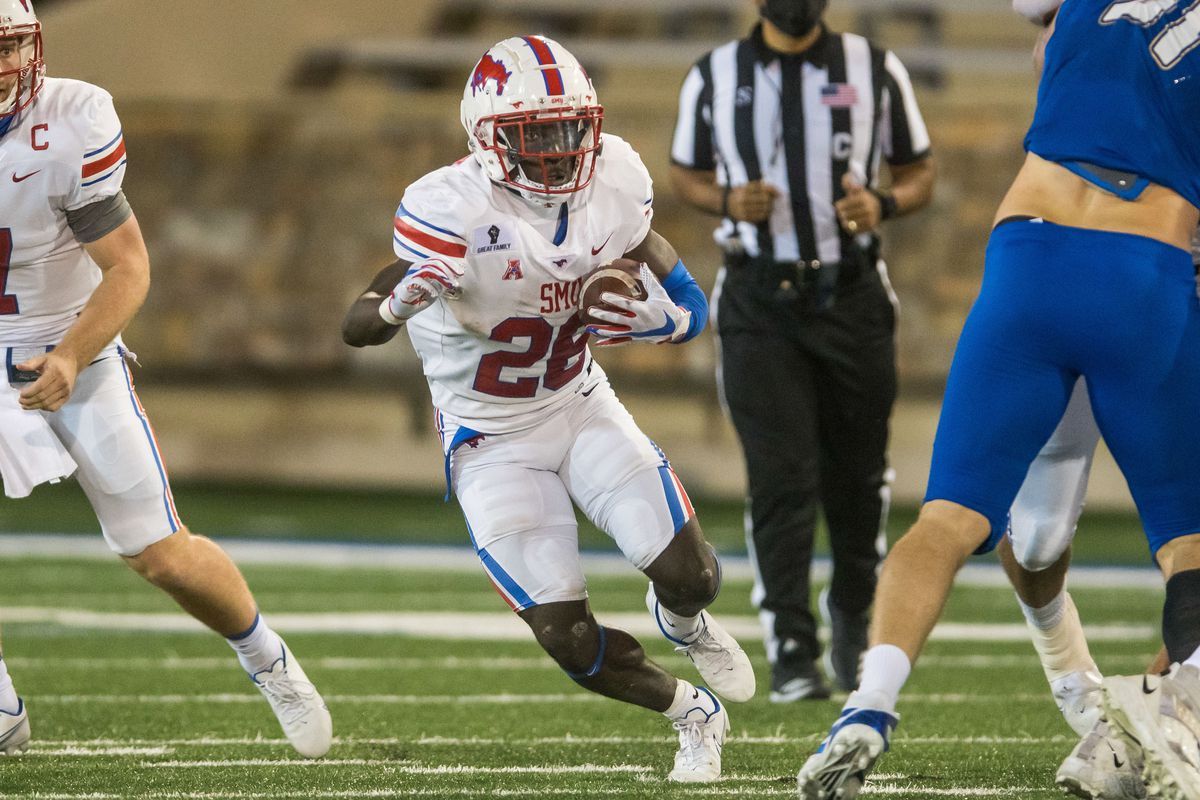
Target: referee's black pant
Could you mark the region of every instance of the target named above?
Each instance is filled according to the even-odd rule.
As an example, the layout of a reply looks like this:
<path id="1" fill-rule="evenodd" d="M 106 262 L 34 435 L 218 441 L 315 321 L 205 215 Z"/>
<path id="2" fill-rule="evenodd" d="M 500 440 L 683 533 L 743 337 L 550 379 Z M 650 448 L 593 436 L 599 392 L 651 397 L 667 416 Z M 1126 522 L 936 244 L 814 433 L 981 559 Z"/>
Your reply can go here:
<path id="1" fill-rule="evenodd" d="M 748 471 L 750 532 L 748 538 L 757 567 L 756 602 L 774 631 L 767 644 L 785 646 L 789 663 L 815 660 L 821 652 L 810 602 L 810 573 L 818 506 L 822 508 L 830 536 L 833 564 L 830 602 L 841 611 L 852 614 L 864 613 L 873 601 L 881 552 L 878 541 L 887 509 L 885 476 L 889 421 L 896 393 L 894 332 L 896 311 L 877 271 L 868 268 L 839 284 L 830 307 L 819 310 L 811 289 L 781 289 L 778 278 L 746 264 L 728 267 L 716 305 L 722 362 L 720 378 L 727 406 L 743 448 Z"/>

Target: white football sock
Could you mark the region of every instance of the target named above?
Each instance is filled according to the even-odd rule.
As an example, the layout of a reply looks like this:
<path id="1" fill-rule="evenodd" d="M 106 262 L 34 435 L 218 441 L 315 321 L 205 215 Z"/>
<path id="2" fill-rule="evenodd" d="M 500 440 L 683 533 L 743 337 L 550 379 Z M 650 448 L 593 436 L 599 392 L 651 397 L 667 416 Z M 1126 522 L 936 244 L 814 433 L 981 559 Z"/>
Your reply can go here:
<path id="1" fill-rule="evenodd" d="M 20 702 L 15 690 L 12 680 L 8 673 L 6 663 L 0 655 L 0 710 L 15 714 L 19 708 Z"/>
<path id="2" fill-rule="evenodd" d="M 1048 682 L 1053 683 L 1077 672 L 1093 672 L 1099 674 L 1098 667 L 1091 656 L 1076 607 L 1069 593 L 1064 590 L 1051 602 L 1040 608 L 1029 607 L 1018 598 L 1018 602 L 1025 616 L 1033 644 L 1038 655 Z"/>
<path id="3" fill-rule="evenodd" d="M 683 679 L 678 679 L 674 700 L 670 706 L 663 714 L 673 721 L 688 719 L 690 714 L 692 719 L 699 718 L 696 714 L 702 714 L 706 717 L 710 716 L 720 708 L 720 704 L 712 694 L 706 689 L 699 689 Z"/>
<path id="4" fill-rule="evenodd" d="M 702 613 L 689 617 L 679 615 L 663 606 L 658 600 L 651 582 L 646 599 L 647 607 L 653 616 L 661 631 L 669 640 L 683 644 L 689 644 L 703 631 Z"/>
<path id="5" fill-rule="evenodd" d="M 912 664 L 906 653 L 898 646 L 887 644 L 880 644 L 869 648 L 864 656 L 862 677 L 859 688 L 848 697 L 845 707 L 865 707 L 894 713 L 899 693 L 911 672 Z"/>
<path id="6" fill-rule="evenodd" d="M 234 637 L 228 637 L 227 641 L 236 652 L 243 669 L 251 675 L 270 668 L 272 664 L 283 656 L 283 643 L 279 636 L 267 625 L 260 615 L 256 615 L 255 621 L 247 631 Z"/>

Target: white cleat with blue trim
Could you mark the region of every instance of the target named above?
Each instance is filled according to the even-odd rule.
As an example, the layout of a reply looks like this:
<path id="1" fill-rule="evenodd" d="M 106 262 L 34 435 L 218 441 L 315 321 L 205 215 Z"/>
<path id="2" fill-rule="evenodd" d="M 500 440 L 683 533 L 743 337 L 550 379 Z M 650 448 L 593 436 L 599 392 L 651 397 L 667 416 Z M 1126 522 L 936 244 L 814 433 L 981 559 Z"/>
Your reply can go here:
<path id="1" fill-rule="evenodd" d="M 798 796 L 803 800 L 851 800 L 859 795 L 868 773 L 882 754 L 888 750 L 890 735 L 898 723 L 900 717 L 886 711 L 865 707 L 856 708 L 849 705 L 858 699 L 856 693 L 851 695 L 848 704 L 815 754 L 808 759 L 797 775 Z"/>
<path id="2" fill-rule="evenodd" d="M 26 750 L 31 736 L 27 712 L 23 700 L 18 699 L 18 708 L 15 713 L 0 710 L 0 755 L 18 755 Z"/>
<path id="3" fill-rule="evenodd" d="M 250 678 L 268 701 L 290 743 L 300 755 L 310 758 L 319 758 L 329 751 L 332 743 L 332 725 L 330 713 L 324 701 L 285 644 L 280 658 L 273 662 L 270 668 L 253 674 Z"/>
<path id="4" fill-rule="evenodd" d="M 676 637 L 671 625 L 664 616 L 651 583 L 646 598 L 647 607 L 665 638 L 676 645 L 675 649 L 691 660 L 706 684 L 720 696 L 731 702 L 746 702 L 754 696 L 756 689 L 756 678 L 749 658 L 736 640 L 718 624 L 709 612 L 702 610 L 700 632 L 687 640 Z"/>
<path id="5" fill-rule="evenodd" d="M 697 706 L 684 719 L 673 722 L 673 726 L 678 733 L 680 746 L 675 758 L 674 767 L 668 776 L 669 781 L 687 783 L 704 783 L 718 780 L 721 773 L 721 759 L 724 741 L 730 729 L 729 718 L 722 704 L 702 687 L 697 690 L 708 694 L 717 708 L 710 713 Z"/>

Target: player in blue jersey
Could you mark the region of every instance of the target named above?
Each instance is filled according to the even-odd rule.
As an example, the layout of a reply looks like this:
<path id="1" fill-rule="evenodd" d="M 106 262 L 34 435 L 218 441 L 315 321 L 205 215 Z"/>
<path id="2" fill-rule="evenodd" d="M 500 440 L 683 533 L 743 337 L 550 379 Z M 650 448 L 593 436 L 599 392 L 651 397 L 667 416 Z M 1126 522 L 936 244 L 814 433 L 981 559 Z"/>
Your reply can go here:
<path id="1" fill-rule="evenodd" d="M 955 574 L 973 552 L 987 552 L 1004 536 L 1009 509 L 1032 461 L 1059 423 L 1078 378 L 1085 379 L 1098 425 L 1129 484 L 1155 557 L 1168 580 L 1162 633 L 1171 659 L 1183 664 L 1168 680 L 1140 684 L 1135 697 L 1126 683 L 1106 688 L 1106 712 L 1129 742 L 1144 749 L 1149 790 L 1166 799 L 1200 798 L 1200 425 L 1195 416 L 1200 400 L 1200 310 L 1188 247 L 1200 215 L 1200 28 L 1200 5 L 1164 0 L 1066 0 L 1048 40 L 1035 120 L 1026 139 L 1027 159 L 996 214 L 981 292 L 964 327 L 948 381 L 926 499 L 918 521 L 887 557 L 877 596 L 875 619 L 861 683 L 816 754 L 806 762 L 798 777 L 800 796 L 812 800 L 855 798 L 897 723 L 896 699 L 949 594 Z"/>

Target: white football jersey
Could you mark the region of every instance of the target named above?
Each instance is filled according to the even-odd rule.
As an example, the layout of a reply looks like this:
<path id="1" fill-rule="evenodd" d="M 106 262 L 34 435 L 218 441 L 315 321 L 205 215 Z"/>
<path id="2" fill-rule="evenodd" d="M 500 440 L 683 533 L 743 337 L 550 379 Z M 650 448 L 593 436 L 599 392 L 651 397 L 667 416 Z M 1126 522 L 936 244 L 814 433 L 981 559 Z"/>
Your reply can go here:
<path id="1" fill-rule="evenodd" d="M 620 257 L 643 241 L 649 231 L 652 215 L 652 181 L 636 152 L 622 139 L 605 133 L 592 184 L 550 209 L 537 208 L 512 191 L 491 182 L 473 157 L 427 174 L 407 189 L 394 221 L 394 249 L 399 258 L 415 262 L 436 258 L 457 264 L 465 271 L 459 299 L 442 298 L 407 322 L 409 334 L 422 363 L 435 406 L 467 427 L 486 433 L 504 433 L 528 427 L 584 386 L 604 378 L 587 348 L 587 336 L 576 316 L 580 279 L 601 263 Z"/>
<path id="2" fill-rule="evenodd" d="M 77 80 L 48 78 L 32 106 L 18 116 L 0 140 L 0 234 L 0 346 L 56 345 L 73 323 L 100 281 L 101 273 L 69 228 L 65 214 L 119 192 L 125 171 L 125 148 L 120 124 L 109 94 L 100 88 Z"/>

